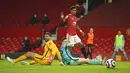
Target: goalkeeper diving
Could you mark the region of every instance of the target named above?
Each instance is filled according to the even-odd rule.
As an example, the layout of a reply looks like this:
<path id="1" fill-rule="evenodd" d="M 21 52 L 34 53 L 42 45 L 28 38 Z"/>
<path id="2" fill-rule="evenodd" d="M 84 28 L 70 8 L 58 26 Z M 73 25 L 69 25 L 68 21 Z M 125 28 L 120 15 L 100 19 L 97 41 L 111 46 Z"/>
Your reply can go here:
<path id="1" fill-rule="evenodd" d="M 76 58 L 72 56 L 68 48 L 69 47 L 73 45 L 74 44 L 68 43 L 68 42 L 66 38 L 62 38 L 62 45 L 60 49 L 60 51 L 63 63 L 66 65 L 75 65 L 88 64 L 101 65 L 103 65 L 105 62 L 106 58 L 105 56 L 103 60 L 101 55 L 95 56 L 97 57 L 92 59 L 86 58 L 88 59 L 82 58 Z"/>

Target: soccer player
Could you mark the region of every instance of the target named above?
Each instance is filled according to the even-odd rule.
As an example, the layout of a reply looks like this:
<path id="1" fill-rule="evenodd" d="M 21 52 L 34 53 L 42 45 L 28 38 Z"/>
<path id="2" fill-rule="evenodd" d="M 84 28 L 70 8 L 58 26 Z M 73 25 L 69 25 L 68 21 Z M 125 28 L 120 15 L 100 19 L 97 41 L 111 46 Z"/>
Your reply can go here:
<path id="1" fill-rule="evenodd" d="M 75 44 L 79 44 L 77 45 L 79 46 L 84 57 L 87 58 L 87 54 L 84 46 L 82 42 L 81 41 L 81 40 L 78 36 L 76 30 L 76 29 L 80 31 L 82 35 L 83 36 L 84 36 L 84 32 L 81 30 L 77 24 L 78 18 L 77 20 L 76 14 L 76 10 L 77 10 L 76 6 L 71 6 L 70 9 L 71 14 L 68 14 L 68 15 L 64 17 L 63 13 L 62 15 L 61 13 L 61 17 L 64 23 L 65 22 L 66 23 L 68 27 L 67 28 L 67 35 L 66 36 L 70 44 L 71 43 L 72 43 L 74 47 Z"/>
<path id="2" fill-rule="evenodd" d="M 7 60 L 14 64 L 15 63 L 25 60 L 26 58 L 30 58 L 34 60 L 35 61 L 31 61 L 30 64 L 32 65 L 33 64 L 40 63 L 42 65 L 50 65 L 55 57 L 56 56 L 57 56 L 61 65 L 64 65 L 61 59 L 61 57 L 60 53 L 58 49 L 51 39 L 51 34 L 48 32 L 46 32 L 44 38 L 45 36 L 46 45 L 45 43 L 44 51 L 43 55 L 40 55 L 36 53 L 30 52 L 28 52 L 21 56 L 16 59 L 12 60 L 11 58 L 7 57 Z"/>
<path id="3" fill-rule="evenodd" d="M 90 28 L 90 30 L 88 34 L 87 35 L 87 41 L 88 53 L 86 54 L 90 55 L 91 60 L 92 58 L 92 53 L 93 41 L 94 37 L 93 28 Z"/>
<path id="4" fill-rule="evenodd" d="M 106 57 L 102 60 L 102 59 L 101 55 L 96 56 L 96 58 L 92 59 L 86 58 L 88 59 L 82 58 L 76 58 L 72 57 L 72 56 L 69 50 L 68 51 L 68 47 L 74 45 L 72 43 L 68 43 L 68 40 L 65 38 L 63 38 L 62 41 L 62 45 L 60 49 L 61 57 L 62 55 L 62 60 L 65 65 L 74 65 L 87 64 L 92 64 L 101 65 L 105 63 Z"/>
<path id="5" fill-rule="evenodd" d="M 116 54 L 119 50 L 122 51 L 126 59 L 127 60 L 128 60 L 128 56 L 124 50 L 125 40 L 123 35 L 120 30 L 118 30 L 118 34 L 116 35 L 115 40 L 114 46 L 115 48 L 114 52 L 112 56 L 112 58 L 113 60 Z"/>

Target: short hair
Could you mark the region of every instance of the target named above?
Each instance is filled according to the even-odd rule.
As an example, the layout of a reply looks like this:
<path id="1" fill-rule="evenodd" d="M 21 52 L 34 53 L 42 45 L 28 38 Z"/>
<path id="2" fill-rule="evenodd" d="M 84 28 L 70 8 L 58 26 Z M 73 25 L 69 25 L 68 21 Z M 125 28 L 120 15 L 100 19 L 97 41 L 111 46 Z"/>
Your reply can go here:
<path id="1" fill-rule="evenodd" d="M 64 37 L 61 39 L 62 42 L 68 38 Z"/>
<path id="2" fill-rule="evenodd" d="M 120 29 L 116 30 L 121 32 L 121 30 Z"/>
<path id="3" fill-rule="evenodd" d="M 73 6 L 70 7 L 70 10 L 77 9 L 77 7 L 73 5 Z"/>
<path id="4" fill-rule="evenodd" d="M 45 32 L 45 36 L 46 35 L 52 36 L 50 32 Z"/>

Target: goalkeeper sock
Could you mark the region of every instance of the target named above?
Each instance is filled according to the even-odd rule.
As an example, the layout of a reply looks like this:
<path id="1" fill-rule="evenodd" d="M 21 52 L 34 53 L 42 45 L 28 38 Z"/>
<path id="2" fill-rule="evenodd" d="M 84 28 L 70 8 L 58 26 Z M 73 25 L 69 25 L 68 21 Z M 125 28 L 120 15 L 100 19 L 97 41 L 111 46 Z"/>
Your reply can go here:
<path id="1" fill-rule="evenodd" d="M 90 60 L 89 64 L 97 65 L 101 65 L 102 64 L 101 61 L 100 61 L 96 59 L 91 59 L 93 60 Z"/>
<path id="2" fill-rule="evenodd" d="M 23 60 L 27 58 L 25 55 L 23 55 L 18 58 L 12 61 L 15 63 L 16 63 Z"/>

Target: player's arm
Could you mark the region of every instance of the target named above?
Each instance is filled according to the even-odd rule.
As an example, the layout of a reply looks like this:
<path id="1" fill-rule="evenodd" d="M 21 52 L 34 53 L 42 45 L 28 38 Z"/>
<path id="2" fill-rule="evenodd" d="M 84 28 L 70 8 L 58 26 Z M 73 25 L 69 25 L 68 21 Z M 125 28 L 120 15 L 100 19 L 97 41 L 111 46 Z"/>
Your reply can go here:
<path id="1" fill-rule="evenodd" d="M 122 39 L 123 41 L 123 48 L 125 44 L 125 39 L 123 35 Z"/>
<path id="2" fill-rule="evenodd" d="M 116 36 L 115 38 L 114 47 L 116 47 Z"/>
<path id="3" fill-rule="evenodd" d="M 80 32 L 80 34 L 81 32 L 84 37 L 84 33 L 78 25 L 76 24 L 77 31 L 78 29 Z"/>
<path id="4" fill-rule="evenodd" d="M 63 13 L 61 13 L 61 18 L 64 25 L 67 20 L 68 18 L 68 15 L 66 16 L 65 17 Z"/>
<path id="5" fill-rule="evenodd" d="M 69 57 L 73 60 L 78 60 L 80 58 L 76 58 L 72 56 L 68 49 L 67 48 L 68 53 L 67 51 Z"/>
<path id="6" fill-rule="evenodd" d="M 55 56 L 55 49 L 54 51 L 55 46 L 53 42 L 49 42 L 47 45 L 47 46 L 51 51 L 51 53 L 48 59 L 50 63 L 51 63 Z"/>
<path id="7" fill-rule="evenodd" d="M 71 55 L 72 54 L 68 52 L 68 56 L 72 59 L 74 60 L 78 60 L 80 58 L 75 58 Z M 69 47 L 73 46 L 73 44 L 71 43 L 67 43 L 66 46 Z M 68 49 L 65 50 L 70 51 Z"/>
<path id="8" fill-rule="evenodd" d="M 46 47 L 44 47 L 44 51 L 43 56 L 44 57 L 49 49 Z"/>
<path id="9" fill-rule="evenodd" d="M 59 51 L 57 51 L 58 49 L 54 43 L 52 42 L 50 46 L 49 44 L 49 48 L 51 49 L 51 54 L 48 60 L 50 63 L 52 62 L 55 57 L 56 54 L 57 56 L 57 57 L 59 60 L 60 65 L 63 65 L 64 67 L 64 63 L 62 61 L 61 56 Z"/>

